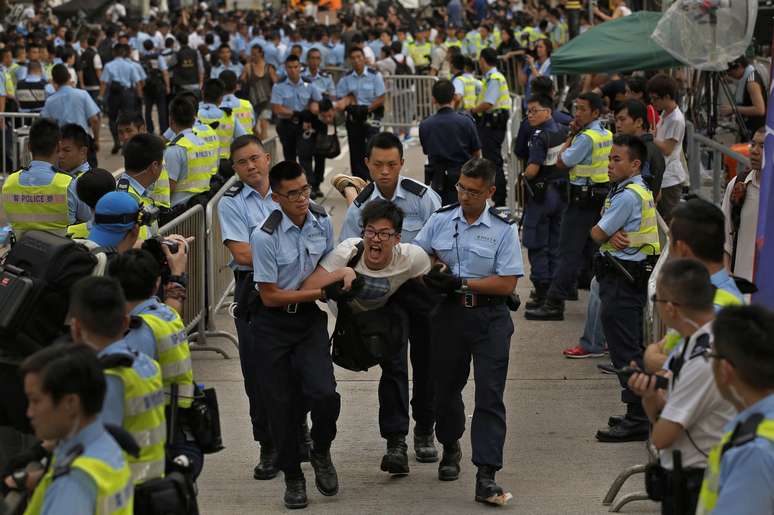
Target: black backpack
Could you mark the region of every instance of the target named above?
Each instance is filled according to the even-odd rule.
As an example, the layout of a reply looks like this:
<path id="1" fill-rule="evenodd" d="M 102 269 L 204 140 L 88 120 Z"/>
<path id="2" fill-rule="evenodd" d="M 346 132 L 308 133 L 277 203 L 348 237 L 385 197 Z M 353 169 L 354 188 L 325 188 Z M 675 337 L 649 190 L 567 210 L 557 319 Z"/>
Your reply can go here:
<path id="1" fill-rule="evenodd" d="M 392 57 L 391 58 L 396 65 L 395 75 L 412 75 L 411 68 L 407 65 L 405 56 L 403 61 L 399 61 Z"/>

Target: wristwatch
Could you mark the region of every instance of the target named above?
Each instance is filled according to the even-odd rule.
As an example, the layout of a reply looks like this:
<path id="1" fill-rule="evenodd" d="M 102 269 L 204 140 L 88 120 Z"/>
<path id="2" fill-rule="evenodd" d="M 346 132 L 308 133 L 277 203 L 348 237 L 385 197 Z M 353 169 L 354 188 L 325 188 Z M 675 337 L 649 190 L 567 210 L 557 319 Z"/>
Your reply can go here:
<path id="1" fill-rule="evenodd" d="M 187 273 L 182 273 L 184 274 L 176 275 L 170 275 L 167 282 L 176 283 L 183 287 L 183 288 L 187 288 L 188 278 Z"/>
<path id="2" fill-rule="evenodd" d="M 470 287 L 468 284 L 467 279 L 463 279 L 462 281 L 461 290 L 464 292 L 468 292 L 470 291 Z"/>

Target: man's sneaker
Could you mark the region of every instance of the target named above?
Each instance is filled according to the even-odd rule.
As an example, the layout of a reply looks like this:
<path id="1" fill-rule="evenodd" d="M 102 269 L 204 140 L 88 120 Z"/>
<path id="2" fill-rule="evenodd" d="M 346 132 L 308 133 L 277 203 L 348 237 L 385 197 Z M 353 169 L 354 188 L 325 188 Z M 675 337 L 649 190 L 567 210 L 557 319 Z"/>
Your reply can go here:
<path id="1" fill-rule="evenodd" d="M 576 359 L 593 358 L 604 357 L 605 353 L 603 352 L 597 353 L 593 353 L 586 350 L 580 345 L 576 345 L 575 347 L 567 348 L 562 352 L 565 357 L 571 359 Z"/>
<path id="2" fill-rule="evenodd" d="M 338 479 L 336 470 L 332 462 L 329 449 L 323 452 L 312 449 L 310 456 L 311 464 L 315 472 L 315 483 L 318 490 L 322 494 L 326 496 L 332 496 L 337 494 L 339 489 Z"/>
<path id="3" fill-rule="evenodd" d="M 285 479 L 285 483 L 286 487 L 284 495 L 284 503 L 287 509 L 299 509 L 306 508 L 308 504 L 306 489 L 306 483 L 305 479 L 302 475 L 301 478 Z"/>
<path id="4" fill-rule="evenodd" d="M 276 466 L 277 452 L 271 444 L 262 442 L 260 445 L 260 456 L 259 463 L 254 468 L 254 479 L 259 480 L 269 480 L 275 478 L 278 473 Z"/>
<path id="5" fill-rule="evenodd" d="M 404 435 L 394 435 L 387 438 L 387 450 L 381 462 L 381 470 L 394 475 L 405 475 L 409 473 L 409 469 L 407 451 L 407 446 Z"/>
<path id="6" fill-rule="evenodd" d="M 414 448 L 416 456 L 416 460 L 421 463 L 433 463 L 438 461 L 438 453 L 435 444 L 434 434 L 433 432 L 422 434 L 418 434 L 415 429 L 414 436 Z"/>
<path id="7" fill-rule="evenodd" d="M 505 505 L 513 496 L 509 493 L 504 493 L 503 489 L 495 482 L 495 468 L 488 466 L 479 466 L 476 478 L 475 501 L 497 506 Z"/>
<path id="8" fill-rule="evenodd" d="M 443 452 L 438 471 L 439 480 L 444 481 L 453 481 L 459 479 L 461 456 L 462 458 L 461 449 L 458 441 L 453 444 L 443 446 Z"/>
<path id="9" fill-rule="evenodd" d="M 338 174 L 333 176 L 330 180 L 331 185 L 343 196 L 345 196 L 344 190 L 348 187 L 353 187 L 357 191 L 358 195 L 367 184 L 367 182 L 361 178 L 342 174 Z"/>

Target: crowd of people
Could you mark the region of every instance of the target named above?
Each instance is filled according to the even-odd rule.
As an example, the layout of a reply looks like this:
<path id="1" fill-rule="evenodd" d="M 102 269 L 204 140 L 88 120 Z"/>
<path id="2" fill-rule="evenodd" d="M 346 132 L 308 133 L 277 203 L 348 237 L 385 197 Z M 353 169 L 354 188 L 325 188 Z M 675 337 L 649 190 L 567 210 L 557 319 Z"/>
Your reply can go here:
<path id="1" fill-rule="evenodd" d="M 595 439 L 608 443 L 649 440 L 659 453 L 645 477 L 649 495 L 667 513 L 774 513 L 774 437 L 772 420 L 774 313 L 747 303 L 753 290 L 754 250 L 763 150 L 766 86 L 745 56 L 730 64 L 728 76 L 738 82 L 735 107 L 752 135 L 749 166 L 730 181 L 721 207 L 684 192 L 687 174 L 683 151 L 685 128 L 680 75 L 656 71 L 558 76 L 551 69 L 551 53 L 592 25 L 632 14 L 623 0 L 594 8 L 592 21 L 576 0 L 561 3 L 452 1 L 413 19 L 399 4 L 354 2 L 323 25 L 313 3 L 256 11 L 152 6 L 150 16 L 134 19 L 120 2 L 111 3 L 103 26 L 57 22 L 39 0 L 0 34 L 0 111 L 41 114 L 28 128 L 31 162 L 3 181 L 3 210 L 20 249 L 42 231 L 84 246 L 100 258 L 93 274 L 67 288 L 65 341 L 31 353 L 1 349 L 5 392 L 0 424 L 41 441 L 17 457 L 18 442 L 3 441 L 4 491 L 28 491 L 28 513 L 155 513 L 151 500 L 161 481 L 182 476 L 188 488 L 169 488 L 183 512 L 194 513 L 193 488 L 207 453 L 219 450 L 199 428 L 202 393 L 194 378 L 182 312 L 187 290 L 186 253 L 191 239 L 158 236 L 158 227 L 221 193 L 217 216 L 235 277 L 234 317 L 252 429 L 260 454 L 252 476 L 259 481 L 284 476 L 286 508 L 305 508 L 309 502 L 301 462 L 310 461 L 319 493 L 333 497 L 340 489 L 332 454 L 341 404 L 332 365 L 358 370 L 380 366 L 378 427 L 386 449 L 379 469 L 396 477 L 409 474 L 409 433 L 417 462 L 438 464 L 438 480 L 455 481 L 460 475 L 466 418 L 462 395 L 472 364 L 476 390 L 470 431 L 476 502 L 503 506 L 512 495 L 494 479 L 505 461 L 506 407 L 503 400 L 519 278 L 525 274 L 521 248 L 526 248 L 532 292 L 523 309 L 525 318 L 549 325 L 564 320 L 565 305 L 589 290 L 584 332 L 565 358 L 604 358 L 599 367 L 619 377 L 624 414 L 614 413 Z M 427 160 L 422 181 L 404 174 L 404 151 L 412 131 L 384 129 L 391 76 L 436 76 L 431 93 L 435 113 L 419 122 L 418 139 Z M 350 171 L 329 178 L 348 206 L 340 230 L 320 204 L 327 160 L 342 153 L 336 124 L 344 119 Z M 521 220 L 503 211 L 508 195 L 503 147 L 524 165 L 516 186 L 525 192 Z M 103 115 L 124 168 L 114 174 L 97 166 Z M 669 331 L 658 342 L 645 341 L 643 316 L 649 299 Z M 512 145 L 505 139 L 516 90 L 521 94 L 524 116 Z M 263 144 L 275 130 L 283 156 L 271 155 Z M 17 122 L 6 118 L 6 161 L 11 165 L 10 135 Z M 669 227 L 668 247 L 659 234 L 659 217 Z M 335 335 L 328 338 L 328 310 L 336 316 Z M 655 273 L 655 293 L 648 299 L 648 283 Z"/>

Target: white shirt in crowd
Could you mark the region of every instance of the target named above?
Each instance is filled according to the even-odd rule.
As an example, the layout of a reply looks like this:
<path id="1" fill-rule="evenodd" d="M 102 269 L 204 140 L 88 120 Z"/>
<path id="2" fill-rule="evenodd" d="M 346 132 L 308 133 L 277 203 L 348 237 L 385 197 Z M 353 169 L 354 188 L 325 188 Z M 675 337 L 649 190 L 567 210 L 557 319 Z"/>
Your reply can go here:
<path id="1" fill-rule="evenodd" d="M 683 183 L 686 178 L 686 173 L 683 166 L 681 158 L 682 147 L 685 130 L 685 117 L 678 106 L 670 113 L 663 112 L 659 121 L 656 127 L 656 134 L 655 139 L 661 141 L 672 139 L 678 141 L 672 152 L 669 156 L 665 156 L 665 169 L 662 182 L 662 188 L 678 185 Z"/>
<path id="2" fill-rule="evenodd" d="M 108 8 L 105 14 L 106 18 L 110 19 L 112 23 L 116 23 L 122 18 L 126 17 L 127 14 L 126 7 L 121 4 L 120 2 L 116 2 Z"/>
<path id="3" fill-rule="evenodd" d="M 732 274 L 746 279 L 753 282 L 755 246 L 760 196 L 760 171 L 752 171 L 745 179 L 746 193 L 740 216 L 740 225 L 736 248 L 734 249 L 734 243 L 733 226 L 731 220 L 731 195 L 737 182 L 737 177 L 732 178 L 726 187 L 722 207 L 725 217 L 725 228 L 726 232 L 725 251 L 731 256 L 735 250 L 736 256 Z"/>

